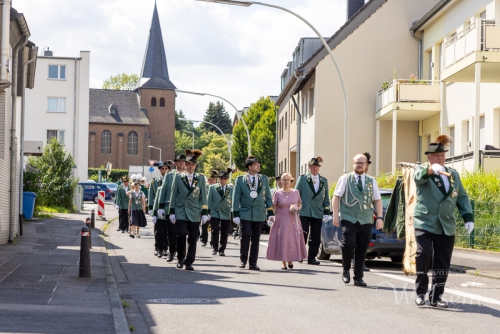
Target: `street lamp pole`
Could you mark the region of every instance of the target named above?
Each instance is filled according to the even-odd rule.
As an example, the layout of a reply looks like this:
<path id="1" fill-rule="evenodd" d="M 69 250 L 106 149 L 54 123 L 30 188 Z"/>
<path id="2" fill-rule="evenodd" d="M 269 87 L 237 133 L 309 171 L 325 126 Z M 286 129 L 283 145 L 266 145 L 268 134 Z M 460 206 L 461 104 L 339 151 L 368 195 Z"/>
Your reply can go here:
<path id="1" fill-rule="evenodd" d="M 332 51 L 324 39 L 313 25 L 296 13 L 286 8 L 266 3 L 258 2 L 254 1 L 226 0 L 196 0 L 198 1 L 209 2 L 248 7 L 252 5 L 259 5 L 279 9 L 289 13 L 293 15 L 301 20 L 305 23 L 314 31 L 321 41 L 323 45 L 328 52 L 334 64 L 339 77 L 342 88 L 343 93 L 344 107 L 344 173 L 347 173 L 349 165 L 348 151 L 349 145 L 348 146 L 349 123 L 348 103 L 347 94 L 342 74 L 340 69 L 334 56 Z"/>
<path id="2" fill-rule="evenodd" d="M 194 149 L 194 132 L 189 131 L 185 130 L 179 130 L 183 132 L 190 133 L 192 136 L 192 149 Z"/>
<path id="3" fill-rule="evenodd" d="M 148 148 L 152 148 L 157 149 L 160 151 L 160 161 L 162 161 L 161 156 L 161 148 L 155 147 L 151 145 L 149 145 Z"/>
<path id="4" fill-rule="evenodd" d="M 205 123 L 217 128 L 227 142 L 231 169 L 233 165 L 232 160 L 231 145 L 229 141 L 226 136 L 220 128 L 214 124 L 213 123 L 201 120 L 194 120 L 188 119 L 180 118 L 177 120 L 181 121 L 192 122 L 196 122 Z"/>
<path id="5" fill-rule="evenodd" d="M 251 154 L 251 143 L 249 131 L 246 123 L 242 116 L 236 107 L 230 102 L 224 98 L 219 96 L 207 93 L 201 93 L 182 90 L 177 89 L 176 92 L 184 93 L 189 94 L 205 96 L 210 96 L 215 97 L 222 100 L 226 102 L 234 108 L 237 116 L 239 120 L 241 120 L 243 124 L 246 131 L 247 136 L 248 148 L 248 156 L 252 155 Z"/>

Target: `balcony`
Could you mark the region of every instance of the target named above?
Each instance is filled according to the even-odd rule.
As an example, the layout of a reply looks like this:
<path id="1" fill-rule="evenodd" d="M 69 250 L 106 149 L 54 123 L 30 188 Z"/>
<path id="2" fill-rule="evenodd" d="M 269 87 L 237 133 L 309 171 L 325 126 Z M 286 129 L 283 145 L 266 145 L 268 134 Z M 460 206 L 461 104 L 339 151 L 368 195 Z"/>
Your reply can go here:
<path id="1" fill-rule="evenodd" d="M 414 78 L 408 79 L 395 79 L 390 83 L 388 87 L 378 92 L 376 98 L 376 120 L 393 120 L 393 111 L 397 111 L 397 120 L 404 121 L 420 121 L 431 117 L 440 113 L 441 108 L 440 97 L 440 84 L 438 81 L 418 80 Z"/>
<path id="2" fill-rule="evenodd" d="M 475 82 L 475 63 L 481 64 L 481 82 L 492 83 L 500 82 L 500 21 L 494 20 L 489 20 L 477 19 L 473 23 L 444 43 L 444 59 L 443 70 L 441 74 L 442 81 L 451 82 Z"/>

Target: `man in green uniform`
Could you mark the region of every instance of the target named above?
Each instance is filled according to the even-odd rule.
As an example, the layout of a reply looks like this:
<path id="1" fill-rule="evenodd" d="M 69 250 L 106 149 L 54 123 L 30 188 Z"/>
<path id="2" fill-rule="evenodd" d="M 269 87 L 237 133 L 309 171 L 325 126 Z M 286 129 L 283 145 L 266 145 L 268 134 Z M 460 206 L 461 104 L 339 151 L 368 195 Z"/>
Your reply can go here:
<path id="1" fill-rule="evenodd" d="M 116 196 L 115 197 L 115 206 L 119 211 L 119 226 L 117 230 L 124 233 L 128 230 L 129 226 L 128 207 L 129 201 L 129 197 L 126 193 L 130 190 L 129 185 L 129 179 L 127 176 L 123 176 L 122 179 L 123 184 L 118 187 Z"/>
<path id="2" fill-rule="evenodd" d="M 248 259 L 249 261 L 249 270 L 261 270 L 257 265 L 260 237 L 263 224 L 266 220 L 266 212 L 269 220 L 274 223 L 274 213 L 272 209 L 272 199 L 269 187 L 269 182 L 266 176 L 259 174 L 260 170 L 260 163 L 257 157 L 250 156 L 246 159 L 245 166 L 248 170 L 246 174 L 236 178 L 233 193 L 233 211 L 234 217 L 233 221 L 237 225 L 241 223 L 241 228 L 242 234 L 240 244 L 240 268 L 245 268 Z M 248 255 L 250 248 L 250 257 Z"/>
<path id="3" fill-rule="evenodd" d="M 205 177 L 201 174 L 195 172 L 198 158 L 204 153 L 198 149 L 193 150 L 186 149 L 186 172 L 175 175 L 172 185 L 169 210 L 170 216 L 170 220 L 173 224 L 177 224 L 177 257 L 178 259 L 177 268 L 181 269 L 185 265 L 185 270 L 194 270 L 192 265 L 195 260 L 197 239 L 199 233 L 200 215 L 201 213 L 201 222 L 204 224 L 208 222 L 208 212 L 207 197 L 205 183 Z M 186 238 L 187 236 L 188 250 L 186 254 Z"/>
<path id="4" fill-rule="evenodd" d="M 417 296 L 415 303 L 419 306 L 425 305 L 425 295 L 428 290 L 429 280 L 427 274 L 429 268 L 433 270 L 432 285 L 429 294 L 430 305 L 434 307 L 447 308 L 449 303 L 441 299 L 448 275 L 454 244 L 456 228 L 456 222 L 454 216 L 454 209 L 457 208 L 463 218 L 466 227 L 470 235 L 474 227 L 472 210 L 469 198 L 462 185 L 459 174 L 453 169 L 444 166 L 446 147 L 452 140 L 448 135 L 442 135 L 437 138 L 435 142 L 431 143 L 426 153 L 429 162 L 414 167 L 414 178 L 416 185 L 416 204 L 414 212 L 414 226 L 417 245 L 416 262 L 416 292 Z"/>
<path id="5" fill-rule="evenodd" d="M 302 208 L 300 211 L 300 218 L 303 230 L 306 245 L 309 238 L 308 260 L 308 264 L 315 265 L 321 264 L 315 258 L 318 253 L 320 244 L 322 220 L 328 221 L 330 217 L 330 204 L 328 190 L 328 183 L 327 179 L 319 174 L 320 166 L 323 159 L 319 156 L 310 160 L 308 164 L 309 168 L 309 173 L 300 176 L 297 182 L 295 189 L 299 191 L 302 202 Z"/>
<path id="6" fill-rule="evenodd" d="M 230 229 L 232 205 L 231 207 L 233 192 L 233 186 L 228 184 L 229 176 L 233 169 L 229 168 L 227 170 L 217 174 L 219 177 L 219 183 L 210 186 L 208 196 L 209 218 L 211 224 L 212 236 L 212 242 L 213 250 L 212 255 L 219 253 L 220 256 L 225 256 L 225 251 L 227 244 L 229 228 Z M 220 233 L 220 247 L 219 244 L 219 231 Z"/>
<path id="7" fill-rule="evenodd" d="M 280 175 L 277 175 L 275 179 L 276 183 L 276 187 L 271 189 L 271 196 L 273 196 L 276 191 L 281 189 L 282 188 L 281 177 L 282 174 L 278 174 Z"/>
<path id="8" fill-rule="evenodd" d="M 367 163 L 367 157 L 362 154 L 357 154 L 353 160 L 353 172 L 340 177 L 334 192 L 333 209 L 333 222 L 336 227 L 340 227 L 340 221 L 342 224 L 342 232 L 343 236 L 342 245 L 342 257 L 343 273 L 342 278 L 345 284 L 350 283 L 350 275 L 351 261 L 354 255 L 354 285 L 363 286 L 367 285 L 363 280 L 363 265 L 370 238 L 372 234 L 373 217 L 372 202 L 377 212 L 376 228 L 381 230 L 383 223 L 383 210 L 381 197 L 377 182 L 373 177 L 366 175 L 365 171 Z"/>
<path id="9" fill-rule="evenodd" d="M 210 221 L 206 224 L 202 224 L 201 228 L 202 230 L 201 234 L 200 239 L 201 242 L 203 247 L 207 245 L 208 239 L 208 233 L 209 233 L 208 229 L 210 222 Z M 206 187 L 207 195 L 209 192 L 209 187 L 217 183 L 217 179 L 219 176 L 217 170 L 213 170 L 207 180 Z M 212 242 L 213 238 L 211 241 L 212 246 Z"/>
<path id="10" fill-rule="evenodd" d="M 162 217 L 167 219 L 167 229 L 169 249 L 169 254 L 166 262 L 172 262 L 174 258 L 175 254 L 177 250 L 177 226 L 173 223 L 168 220 L 169 205 L 173 180 L 176 174 L 181 173 L 185 171 L 185 154 L 175 156 L 174 163 L 176 168 L 171 171 L 164 176 L 163 185 L 160 192 L 159 204 L 159 208 L 157 212 L 158 218 Z"/>
<path id="11" fill-rule="evenodd" d="M 165 216 L 161 217 L 156 217 L 154 225 L 155 247 L 154 254 L 161 258 L 163 256 L 167 256 L 168 249 L 167 226 L 167 220 Z M 149 190 L 149 199 L 148 203 L 149 215 L 153 217 L 154 205 L 156 201 L 157 203 L 156 197 L 160 198 L 160 192 L 164 177 L 167 173 L 169 169 L 169 163 L 173 163 L 170 161 L 165 162 L 161 162 L 157 163 L 158 168 L 160 171 L 161 175 L 156 177 L 151 180 Z"/>

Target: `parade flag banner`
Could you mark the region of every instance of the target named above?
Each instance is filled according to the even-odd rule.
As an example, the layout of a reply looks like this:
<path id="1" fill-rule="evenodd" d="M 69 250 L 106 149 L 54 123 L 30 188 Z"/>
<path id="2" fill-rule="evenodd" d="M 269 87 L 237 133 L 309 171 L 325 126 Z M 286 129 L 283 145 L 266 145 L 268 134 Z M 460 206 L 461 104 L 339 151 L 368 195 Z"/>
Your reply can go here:
<path id="1" fill-rule="evenodd" d="M 100 217 L 104 217 L 105 215 L 105 192 L 103 191 L 98 191 L 98 206 L 97 215 Z"/>
<path id="2" fill-rule="evenodd" d="M 412 275 L 416 274 L 416 255 L 417 247 L 415 233 L 415 229 L 413 224 L 414 220 L 414 211 L 416 203 L 416 185 L 413 177 L 414 167 L 403 166 L 403 177 L 406 207 L 405 213 L 406 217 L 405 222 L 405 241 L 406 243 L 403 261 L 403 272 L 407 275 Z"/>

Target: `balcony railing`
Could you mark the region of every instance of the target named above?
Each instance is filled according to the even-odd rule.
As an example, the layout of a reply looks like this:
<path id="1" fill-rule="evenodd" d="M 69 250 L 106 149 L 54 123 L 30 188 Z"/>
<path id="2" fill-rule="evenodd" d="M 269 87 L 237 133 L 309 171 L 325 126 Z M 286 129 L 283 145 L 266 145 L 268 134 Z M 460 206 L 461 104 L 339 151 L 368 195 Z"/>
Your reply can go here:
<path id="1" fill-rule="evenodd" d="M 444 44 L 444 53 L 445 57 L 444 66 L 446 69 L 472 53 L 478 51 L 500 51 L 500 21 L 494 20 L 490 20 L 476 19 L 476 21 L 469 25 L 462 31 L 454 36 Z"/>
<path id="2" fill-rule="evenodd" d="M 384 89 L 377 92 L 376 105 L 376 112 L 380 111 L 383 108 L 391 103 L 404 102 L 440 103 L 440 85 L 439 81 L 425 80 L 418 80 L 414 78 L 410 79 L 395 79 Z"/>

